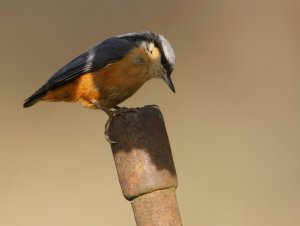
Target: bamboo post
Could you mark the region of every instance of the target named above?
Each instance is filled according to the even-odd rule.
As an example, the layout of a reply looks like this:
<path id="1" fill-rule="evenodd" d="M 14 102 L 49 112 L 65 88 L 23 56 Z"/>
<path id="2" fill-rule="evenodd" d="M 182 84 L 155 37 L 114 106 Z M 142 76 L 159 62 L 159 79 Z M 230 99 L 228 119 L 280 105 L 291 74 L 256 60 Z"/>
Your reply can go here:
<path id="1" fill-rule="evenodd" d="M 126 112 L 124 116 L 115 116 L 112 120 L 109 129 L 110 139 L 117 142 L 111 144 L 114 159 L 122 191 L 125 198 L 131 202 L 137 226 L 178 226 L 182 225 L 175 191 L 177 184 L 177 177 L 167 134 L 162 114 L 158 108 L 150 106 L 132 109 Z"/>

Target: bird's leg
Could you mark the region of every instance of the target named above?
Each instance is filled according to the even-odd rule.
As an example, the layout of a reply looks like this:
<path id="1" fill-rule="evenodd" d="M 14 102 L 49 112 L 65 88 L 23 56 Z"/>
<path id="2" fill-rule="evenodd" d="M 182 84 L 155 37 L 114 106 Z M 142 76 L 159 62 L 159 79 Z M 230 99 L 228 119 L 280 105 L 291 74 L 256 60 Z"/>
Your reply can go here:
<path id="1" fill-rule="evenodd" d="M 109 117 L 108 121 L 106 123 L 105 128 L 105 132 L 104 132 L 106 139 L 109 143 L 116 143 L 116 142 L 110 139 L 109 134 L 109 130 L 110 124 L 113 118 L 113 117 L 118 116 L 124 117 L 126 121 L 125 124 L 126 125 L 129 123 L 128 119 L 126 115 L 127 112 L 135 112 L 139 111 L 139 109 L 133 108 L 120 107 L 118 106 L 112 107 L 116 109 L 115 111 L 110 110 L 105 108 L 99 104 L 100 103 L 95 100 L 94 99 L 93 103 L 97 108 L 103 110 Z"/>
<path id="2" fill-rule="evenodd" d="M 114 106 L 116 107 L 112 107 L 117 110 L 121 108 L 120 106 Z"/>
<path id="3" fill-rule="evenodd" d="M 114 111 L 107 109 L 103 107 L 95 100 L 92 101 L 92 102 L 98 109 L 102 110 L 110 117 L 112 117 L 114 115 Z"/>
<path id="4" fill-rule="evenodd" d="M 104 132 L 106 140 L 110 143 L 116 143 L 116 142 L 110 139 L 109 134 L 109 130 L 110 124 L 112 120 L 112 119 L 114 116 L 114 111 L 107 109 L 103 107 L 95 100 L 93 100 L 92 103 L 99 109 L 104 111 L 109 117 L 109 118 L 105 125 L 105 130 Z"/>
<path id="5" fill-rule="evenodd" d="M 128 123 L 128 119 L 126 115 L 125 114 L 125 113 L 130 112 L 136 112 L 140 110 L 136 108 L 129 108 L 117 106 L 112 107 L 117 110 L 114 111 L 106 109 L 105 110 L 107 114 L 111 117 L 117 116 L 121 116 L 125 118 L 126 120 L 126 124 Z M 100 107 L 100 109 L 103 109 L 103 107 Z"/>
<path id="6" fill-rule="evenodd" d="M 117 110 L 113 111 L 108 109 L 101 106 L 98 101 L 94 100 L 91 102 L 99 109 L 104 111 L 109 117 L 109 118 L 105 125 L 105 130 L 104 132 L 106 140 L 110 143 L 116 143 L 116 141 L 111 140 L 109 134 L 109 130 L 110 124 L 113 118 L 113 117 L 117 116 L 121 116 L 125 118 L 126 122 L 125 124 L 127 125 L 128 123 L 128 119 L 125 113 L 129 111 L 133 111 L 136 109 L 129 109 L 125 107 L 121 107 L 117 106 L 113 107 Z"/>

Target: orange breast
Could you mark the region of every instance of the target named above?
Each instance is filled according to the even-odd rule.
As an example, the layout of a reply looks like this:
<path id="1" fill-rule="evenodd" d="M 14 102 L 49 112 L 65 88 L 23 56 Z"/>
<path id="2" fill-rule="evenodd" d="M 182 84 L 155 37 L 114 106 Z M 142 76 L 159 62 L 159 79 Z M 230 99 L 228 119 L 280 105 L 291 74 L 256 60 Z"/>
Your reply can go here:
<path id="1" fill-rule="evenodd" d="M 139 48 L 136 48 L 129 53 L 126 57 L 114 63 L 110 64 L 95 72 L 85 74 L 70 82 L 62 86 L 49 91 L 46 94 L 43 98 L 44 101 L 56 101 L 79 102 L 86 107 L 91 108 L 96 108 L 92 103 L 93 99 L 97 101 L 105 108 L 112 108 L 126 99 L 136 92 L 150 77 L 148 71 L 150 60 L 145 52 Z"/>
<path id="2" fill-rule="evenodd" d="M 94 99 L 96 100 L 100 99 L 100 94 L 99 90 L 95 87 L 94 82 L 94 75 L 91 73 L 87 73 L 68 83 L 54 89 L 48 91 L 46 94 L 42 99 L 42 100 L 47 101 L 51 101 L 58 102 L 56 101 L 75 102 L 79 102 L 86 107 L 91 108 L 95 108 L 95 107 L 91 102 L 90 100 Z"/>

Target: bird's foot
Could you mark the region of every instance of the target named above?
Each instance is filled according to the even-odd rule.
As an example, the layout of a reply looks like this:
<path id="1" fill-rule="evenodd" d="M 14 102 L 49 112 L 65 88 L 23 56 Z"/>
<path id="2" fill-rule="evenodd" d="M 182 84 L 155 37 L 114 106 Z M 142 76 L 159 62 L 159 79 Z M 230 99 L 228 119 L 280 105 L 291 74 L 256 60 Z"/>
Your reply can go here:
<path id="1" fill-rule="evenodd" d="M 116 141 L 111 140 L 110 137 L 109 130 L 111 122 L 114 117 L 119 116 L 123 117 L 125 120 L 125 125 L 127 125 L 129 121 L 127 116 L 126 115 L 127 112 L 137 112 L 140 110 L 137 108 L 130 108 L 115 106 L 114 108 L 117 110 L 110 110 L 103 107 L 96 101 L 93 101 L 93 104 L 99 109 L 103 110 L 109 117 L 109 118 L 105 125 L 105 132 L 104 130 L 105 137 L 108 142 L 112 144 L 116 143 Z"/>
<path id="2" fill-rule="evenodd" d="M 110 139 L 109 129 L 110 125 L 111 122 L 113 117 L 109 117 L 109 118 L 105 125 L 105 129 L 104 134 L 106 139 L 109 143 L 113 144 L 117 143 L 117 142 Z"/>
<path id="3" fill-rule="evenodd" d="M 119 106 L 115 107 L 114 108 L 118 109 L 114 111 L 108 110 L 110 111 L 109 118 L 105 126 L 105 134 L 106 140 L 110 143 L 115 143 L 117 142 L 110 139 L 109 130 L 111 122 L 114 117 L 119 116 L 123 117 L 125 120 L 125 126 L 127 125 L 129 121 L 127 116 L 126 115 L 127 112 L 138 112 L 139 110 L 135 108 L 117 107 Z"/>
<path id="4" fill-rule="evenodd" d="M 144 108 L 153 108 L 160 109 L 158 105 L 152 104 L 154 105 L 145 105 Z"/>

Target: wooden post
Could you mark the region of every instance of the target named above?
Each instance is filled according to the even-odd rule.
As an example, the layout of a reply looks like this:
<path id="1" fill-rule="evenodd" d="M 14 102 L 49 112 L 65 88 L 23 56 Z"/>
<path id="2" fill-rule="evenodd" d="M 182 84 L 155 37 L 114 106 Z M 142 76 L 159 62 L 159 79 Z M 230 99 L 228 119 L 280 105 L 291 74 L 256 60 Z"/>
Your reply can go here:
<path id="1" fill-rule="evenodd" d="M 122 191 L 126 199 L 131 201 L 134 214 L 137 226 L 178 226 L 182 225 L 175 191 L 177 184 L 177 178 L 169 142 L 162 114 L 158 108 L 150 106 L 132 109 L 126 112 L 124 116 L 116 116 L 112 119 L 109 130 L 110 139 L 116 142 L 111 144 L 114 159 Z"/>

